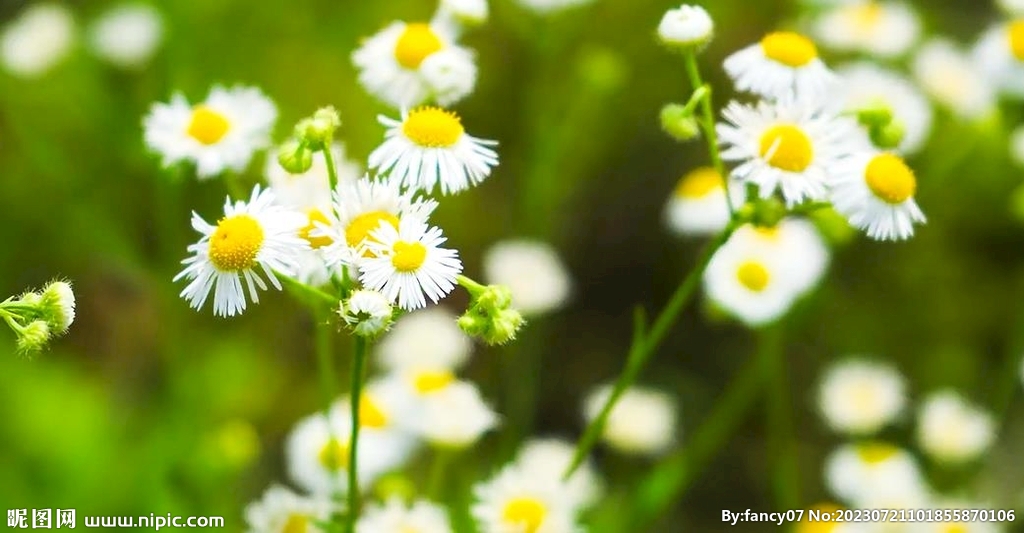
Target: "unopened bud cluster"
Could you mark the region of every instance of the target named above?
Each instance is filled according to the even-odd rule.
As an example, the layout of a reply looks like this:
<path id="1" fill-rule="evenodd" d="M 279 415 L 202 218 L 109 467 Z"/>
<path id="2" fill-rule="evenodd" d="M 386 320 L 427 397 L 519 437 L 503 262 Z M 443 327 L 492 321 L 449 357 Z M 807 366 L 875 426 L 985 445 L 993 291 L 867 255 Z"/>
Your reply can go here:
<path id="1" fill-rule="evenodd" d="M 488 345 L 502 345 L 514 340 L 517 333 L 525 322 L 520 312 L 512 308 L 512 293 L 506 286 L 494 285 L 484 286 L 460 275 L 459 282 L 470 294 L 471 300 L 467 310 L 458 320 L 459 327 L 468 335 L 479 338 Z"/>
<path id="2" fill-rule="evenodd" d="M 15 334 L 17 348 L 20 354 L 29 355 L 42 351 L 54 337 L 58 337 L 66 333 L 75 318 L 75 297 L 70 284 L 64 281 L 55 281 L 48 284 L 42 291 L 25 293 L 16 298 L 12 297 L 0 303 L 0 315 Z"/>
<path id="3" fill-rule="evenodd" d="M 341 122 L 339 114 L 331 105 L 317 110 L 312 116 L 300 120 L 295 127 L 293 138 L 282 144 L 278 149 L 277 153 L 278 161 L 283 168 L 292 174 L 300 174 L 308 171 L 312 164 L 312 156 L 313 152 L 324 150 L 329 147 L 333 139 L 335 131 L 340 127 Z"/>

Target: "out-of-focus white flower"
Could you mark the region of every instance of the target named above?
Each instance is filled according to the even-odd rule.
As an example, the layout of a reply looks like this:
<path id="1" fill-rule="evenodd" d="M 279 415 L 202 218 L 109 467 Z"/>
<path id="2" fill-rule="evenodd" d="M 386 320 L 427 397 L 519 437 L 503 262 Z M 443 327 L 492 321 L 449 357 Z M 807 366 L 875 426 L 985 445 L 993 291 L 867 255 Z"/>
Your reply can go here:
<path id="1" fill-rule="evenodd" d="M 407 507 L 405 503 L 399 498 L 391 498 L 383 505 L 369 505 L 360 517 L 355 530 L 361 533 L 451 533 L 452 529 L 444 508 L 425 500 L 417 500 Z"/>
<path id="2" fill-rule="evenodd" d="M 446 381 L 443 373 L 420 373 L 414 377 L 417 406 L 413 424 L 419 436 L 434 446 L 461 449 L 475 444 L 483 435 L 498 424 L 498 416 L 487 404 L 482 397 L 478 388 L 470 382 L 452 380 Z M 431 377 L 435 378 L 433 382 L 428 381 Z"/>
<path id="3" fill-rule="evenodd" d="M 767 34 L 760 42 L 742 49 L 725 59 L 724 67 L 738 89 L 756 94 L 771 99 L 798 100 L 802 102 L 817 102 L 824 98 L 835 85 L 836 77 L 820 59 L 815 44 L 805 36 L 791 32 L 775 32 Z"/>
<path id="4" fill-rule="evenodd" d="M 595 0 L 515 0 L 521 5 L 538 14 L 547 14 L 591 3 Z"/>
<path id="5" fill-rule="evenodd" d="M 833 430 L 858 435 L 875 433 L 894 420 L 902 411 L 906 403 L 905 392 L 906 385 L 902 376 L 892 366 L 858 359 L 852 359 L 834 364 L 828 371 L 819 388 L 819 407 L 826 421 Z"/>
<path id="6" fill-rule="evenodd" d="M 334 505 L 328 497 L 310 498 L 299 495 L 284 487 L 276 485 L 269 488 L 263 495 L 261 499 L 251 503 L 245 508 L 245 518 L 249 533 L 289 533 L 293 532 L 324 533 L 323 529 L 317 524 L 330 520 Z"/>
<path id="7" fill-rule="evenodd" d="M 1020 16 L 1024 15 L 1024 0 L 996 0 L 996 4 L 1009 15 L 1014 16 Z"/>
<path id="8" fill-rule="evenodd" d="M 757 227 L 749 224 L 739 227 L 730 240 L 730 245 L 748 249 L 758 249 L 777 258 L 784 277 L 798 296 L 807 292 L 817 286 L 827 269 L 830 259 L 830 252 L 814 224 L 805 219 L 788 216 L 771 228 Z"/>
<path id="9" fill-rule="evenodd" d="M 678 182 L 666 206 L 665 219 L 670 229 L 681 235 L 712 235 L 724 229 L 730 218 L 728 204 L 725 195 L 725 180 L 711 167 L 700 167 L 685 174 Z M 742 183 L 731 179 L 729 186 L 734 208 L 742 205 L 745 199 L 745 191 Z"/>
<path id="10" fill-rule="evenodd" d="M 884 58 L 892 58 L 906 53 L 917 41 L 920 35 L 920 22 L 916 13 L 906 4 L 899 2 L 882 2 L 871 0 L 863 0 L 837 6 L 820 16 L 814 26 L 814 35 L 824 46 L 843 51 L 858 51 Z"/>
<path id="11" fill-rule="evenodd" d="M 998 24 L 986 31 L 975 45 L 972 56 L 974 61 L 1003 94 L 1020 99 L 1024 97 L 1024 17 L 1007 22 Z"/>
<path id="12" fill-rule="evenodd" d="M 391 330 L 381 341 L 378 347 L 378 359 L 388 372 L 403 372 L 424 369 L 453 371 L 461 367 L 467 360 L 472 349 L 472 342 L 457 325 L 457 317 L 439 306 L 425 310 L 412 312 L 399 319 Z"/>
<path id="13" fill-rule="evenodd" d="M 145 4 L 129 4 L 120 5 L 110 9 L 94 22 L 91 28 L 90 39 L 92 50 L 100 57 L 119 67 L 126 68 L 137 68 L 147 63 L 160 44 L 163 34 L 163 25 L 161 14 L 154 8 Z"/>
<path id="14" fill-rule="evenodd" d="M 533 439 L 524 443 L 517 456 L 515 464 L 527 476 L 545 477 L 556 482 L 562 482 L 562 476 L 571 463 L 575 452 L 575 445 L 558 439 Z M 580 509 L 586 508 L 596 503 L 602 491 L 601 481 L 591 461 L 584 461 L 569 479 L 564 482 L 574 503 L 574 507 Z"/>
<path id="15" fill-rule="evenodd" d="M 922 450 L 934 459 L 949 462 L 965 462 L 977 458 L 989 448 L 995 437 L 995 422 L 990 414 L 964 401 L 960 395 L 953 391 L 943 391 L 934 394 L 926 399 L 920 409 L 917 431 L 917 440 Z"/>
<path id="16" fill-rule="evenodd" d="M 825 478 L 830 491 L 846 503 L 854 507 L 883 505 L 887 508 L 915 509 L 927 504 L 927 488 L 917 464 L 912 455 L 907 451 L 887 443 L 871 441 L 841 446 L 826 459 Z"/>
<path id="17" fill-rule="evenodd" d="M 711 40 L 714 29 L 713 21 L 704 8 L 692 5 L 683 5 L 678 8 L 668 10 L 663 17 L 658 27 L 658 35 L 662 42 L 671 46 L 688 48 L 702 46 Z"/>
<path id="18" fill-rule="evenodd" d="M 902 154 L 913 154 L 920 150 L 931 131 L 933 116 L 932 105 L 914 84 L 897 73 L 877 66 L 872 63 L 860 62 L 837 69 L 842 82 L 844 98 L 842 106 L 844 111 L 855 112 L 866 110 L 885 110 L 891 113 L 894 122 L 903 128 L 903 137 L 897 148 Z"/>
<path id="19" fill-rule="evenodd" d="M 832 193 L 832 200 L 835 210 L 845 216 L 851 225 L 865 231 L 868 237 L 879 240 L 904 240 L 914 235 L 914 224 L 924 223 L 926 218 L 914 199 L 917 187 L 917 182 L 913 172 L 900 156 L 892 153 L 867 151 L 841 161 L 836 167 Z"/>
<path id="20" fill-rule="evenodd" d="M 512 306 L 525 315 L 540 314 L 554 310 L 564 305 L 570 294 L 571 280 L 564 264 L 552 247 L 544 242 L 520 239 L 498 242 L 485 252 L 483 260 L 484 276 L 488 283 L 508 287 L 512 294 Z"/>
<path id="21" fill-rule="evenodd" d="M 621 452 L 642 455 L 662 454 L 676 439 L 677 411 L 674 400 L 667 394 L 660 391 L 638 387 L 633 387 L 623 393 L 611 410 L 602 437 L 610 445 Z M 596 389 L 585 399 L 584 410 L 585 418 L 589 421 L 597 417 L 608 399 L 612 389 L 606 385 Z"/>
<path id="22" fill-rule="evenodd" d="M 575 533 L 579 530 L 575 523 L 575 510 L 573 498 L 566 485 L 547 476 L 534 476 L 513 465 L 505 467 L 496 477 L 475 487 L 474 492 L 477 501 L 471 511 L 481 531 L 497 533 L 516 532 L 545 533 Z"/>
<path id="23" fill-rule="evenodd" d="M 462 25 L 473 26 L 483 24 L 487 20 L 489 13 L 489 9 L 487 0 L 441 0 L 436 18 L 441 18 L 450 20 L 456 24 Z"/>
<path id="24" fill-rule="evenodd" d="M 66 56 L 72 47 L 75 31 L 75 24 L 71 13 L 60 4 L 40 3 L 27 8 L 16 18 L 4 26 L 0 35 L 0 60 L 7 71 L 19 77 L 30 78 L 38 77 L 54 66 Z"/>
<path id="25" fill-rule="evenodd" d="M 996 100 L 995 88 L 976 63 L 949 41 L 942 39 L 931 39 L 918 50 L 912 66 L 914 76 L 922 88 L 936 101 L 963 119 L 975 120 L 984 118 L 995 110 Z"/>

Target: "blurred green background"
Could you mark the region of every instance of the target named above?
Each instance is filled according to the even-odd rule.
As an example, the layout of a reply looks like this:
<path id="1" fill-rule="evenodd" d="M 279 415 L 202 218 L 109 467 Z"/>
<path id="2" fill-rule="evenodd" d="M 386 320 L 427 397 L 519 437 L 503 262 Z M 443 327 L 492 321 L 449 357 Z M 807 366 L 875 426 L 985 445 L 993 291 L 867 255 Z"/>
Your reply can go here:
<path id="1" fill-rule="evenodd" d="M 171 281 L 191 240 L 190 210 L 213 218 L 226 193 L 222 182 L 171 181 L 142 145 L 141 120 L 151 104 L 178 90 L 198 101 L 213 83 L 258 84 L 280 107 L 276 139 L 283 140 L 296 120 L 329 103 L 340 109 L 349 156 L 362 161 L 383 137 L 375 115 L 387 111 L 360 88 L 349 56 L 359 41 L 395 19 L 429 19 L 436 5 L 431 1 L 295 0 L 288 2 L 207 1 L 154 3 L 164 15 L 165 43 L 144 71 L 121 71 L 96 60 L 80 41 L 68 59 L 39 79 L 27 80 L 0 73 L 0 238 L 0 292 L 7 296 L 59 276 L 75 281 L 79 317 L 68 336 L 31 362 L 14 355 L 12 335 L 0 336 L 0 508 L 74 508 L 84 514 L 224 515 L 230 531 L 243 529 L 241 510 L 272 482 L 285 480 L 281 443 L 294 422 L 319 407 L 310 316 L 284 294 L 273 294 L 239 318 L 226 320 L 190 310 Z M 489 24 L 468 32 L 463 42 L 477 51 L 480 71 L 476 93 L 456 107 L 472 135 L 500 140 L 501 166 L 483 186 L 444 201 L 434 218 L 461 252 L 469 274 L 479 276 L 481 254 L 491 244 L 508 237 L 536 237 L 556 245 L 574 277 L 574 297 L 565 310 L 534 320 L 511 349 L 478 349 L 468 373 L 505 417 L 504 431 L 489 435 L 464 466 L 466 482 L 488 476 L 526 434 L 575 438 L 581 430 L 580 400 L 594 385 L 618 375 L 628 345 L 634 304 L 657 311 L 691 265 L 701 243 L 672 237 L 662 225 L 663 204 L 680 174 L 707 161 L 701 142 L 680 146 L 659 131 L 657 115 L 664 102 L 685 100 L 689 90 L 680 58 L 658 46 L 653 29 L 674 0 L 605 0 L 544 19 L 507 0 L 493 0 Z M 1008 158 L 1006 132 L 1024 117 L 1020 106 L 1005 106 L 1002 124 L 978 130 L 940 115 L 928 149 L 911 162 L 919 170 L 919 201 L 930 221 L 905 245 L 858 239 L 836 250 L 827 280 L 815 296 L 799 306 L 784 326 L 800 457 L 802 496 L 808 506 L 825 498 L 821 460 L 839 441 L 826 430 L 814 410 L 813 386 L 829 361 L 848 354 L 876 354 L 892 360 L 909 377 L 913 396 L 950 386 L 1003 416 L 996 448 L 968 479 L 972 493 L 1006 507 L 1022 508 L 1024 427 L 1018 363 L 1024 350 L 1024 228 L 1011 210 L 1010 195 L 1021 183 L 1021 172 Z M 685 313 L 641 380 L 671 392 L 680 401 L 684 442 L 753 350 L 753 336 L 740 327 L 709 316 L 697 304 Z M 737 433 L 653 531 L 721 531 L 721 509 L 773 509 L 765 458 L 765 413 L 754 407 Z M 782 0 L 706 2 L 718 31 L 701 62 L 722 106 L 731 91 L 719 65 L 726 55 L 799 16 L 799 5 Z M 998 16 L 984 1 L 918 1 L 927 29 L 968 42 Z M 625 459 L 599 449 L 598 465 L 610 480 L 610 510 L 656 462 Z M 68 2 L 80 30 L 113 1 Z M 0 2 L 0 21 L 12 20 L 26 2 Z M 459 313 L 467 302 L 459 292 L 444 304 Z M 909 423 L 890 432 L 898 442 L 909 442 Z M 260 179 L 262 158 L 252 165 L 246 179 Z M 969 147 L 956 161 L 945 157 L 953 146 Z"/>

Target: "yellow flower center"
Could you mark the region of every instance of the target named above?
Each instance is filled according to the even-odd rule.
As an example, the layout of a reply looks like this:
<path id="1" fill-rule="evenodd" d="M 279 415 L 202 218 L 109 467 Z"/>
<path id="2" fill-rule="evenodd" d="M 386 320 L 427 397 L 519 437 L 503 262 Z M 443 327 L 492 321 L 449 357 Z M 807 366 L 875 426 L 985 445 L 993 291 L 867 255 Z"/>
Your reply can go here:
<path id="1" fill-rule="evenodd" d="M 874 442 L 862 444 L 857 448 L 857 452 L 862 461 L 871 465 L 876 465 L 884 462 L 895 456 L 900 451 L 896 446 L 884 443 Z"/>
<path id="2" fill-rule="evenodd" d="M 250 269 L 255 265 L 257 255 L 260 250 L 264 240 L 264 233 L 262 227 L 253 217 L 243 214 L 220 220 L 210 240 L 208 253 L 210 260 L 217 269 L 223 271 L 240 271 Z"/>
<path id="3" fill-rule="evenodd" d="M 318 458 L 322 466 L 333 472 L 348 468 L 349 450 L 348 446 L 335 438 L 331 438 L 319 452 Z"/>
<path id="4" fill-rule="evenodd" d="M 1020 61 L 1024 61 L 1024 19 L 1017 19 L 1009 24 L 1007 30 L 1010 48 L 1015 58 Z"/>
<path id="5" fill-rule="evenodd" d="M 837 522 L 811 521 L 809 516 L 805 515 L 803 519 L 798 523 L 795 529 L 795 533 L 830 533 L 837 528 Z M 841 507 L 831 503 L 823 503 L 813 507 L 822 514 L 827 514 L 831 515 L 835 512 L 841 510 Z"/>
<path id="6" fill-rule="evenodd" d="M 206 145 L 213 145 L 220 141 L 230 128 L 230 123 L 224 115 L 203 105 L 198 105 L 193 108 L 191 120 L 187 130 L 188 135 Z"/>
<path id="7" fill-rule="evenodd" d="M 452 146 L 460 139 L 464 132 L 460 119 L 455 113 L 435 107 L 421 107 L 410 112 L 403 124 L 403 132 L 407 138 L 421 147 L 440 148 Z"/>
<path id="8" fill-rule="evenodd" d="M 309 242 L 311 248 L 318 249 L 332 244 L 332 238 L 325 236 L 312 236 L 311 233 L 316 227 L 316 223 L 328 224 L 329 221 L 324 213 L 318 209 L 314 208 L 307 211 L 308 220 L 308 224 L 299 231 L 299 236 Z"/>
<path id="9" fill-rule="evenodd" d="M 766 57 L 777 62 L 793 68 L 801 67 L 809 63 L 818 56 L 815 44 L 808 38 L 793 32 L 774 32 L 768 34 L 761 40 L 760 44 Z"/>
<path id="10" fill-rule="evenodd" d="M 916 190 L 916 180 L 912 171 L 899 156 L 891 154 L 882 154 L 873 158 L 866 167 L 865 174 L 865 181 L 872 193 L 880 199 L 890 204 L 900 204 L 913 196 Z"/>
<path id="11" fill-rule="evenodd" d="M 760 141 L 760 156 L 766 159 L 771 166 L 789 172 L 802 172 L 810 165 L 813 159 L 814 152 L 811 140 L 798 126 L 790 124 L 780 124 L 771 127 L 764 132 Z"/>
<path id="12" fill-rule="evenodd" d="M 413 272 L 419 269 L 425 261 L 427 250 L 420 242 L 410 242 L 399 241 L 394 244 L 393 249 L 394 253 L 391 258 L 394 268 L 399 272 Z"/>
<path id="13" fill-rule="evenodd" d="M 306 516 L 299 514 L 290 514 L 281 532 L 282 533 L 307 533 L 309 520 Z"/>
<path id="14" fill-rule="evenodd" d="M 535 498 L 527 497 L 519 497 L 511 500 L 506 504 L 503 514 L 504 521 L 514 524 L 526 526 L 522 533 L 536 533 L 544 521 L 547 511 L 543 503 Z"/>
<path id="15" fill-rule="evenodd" d="M 763 264 L 755 261 L 748 261 L 741 264 L 737 270 L 737 278 L 742 285 L 753 292 L 761 292 L 767 287 L 770 281 L 770 274 Z"/>
<path id="16" fill-rule="evenodd" d="M 353 248 L 362 244 L 365 239 L 371 238 L 370 233 L 380 227 L 382 221 L 387 222 L 397 229 L 399 224 L 399 218 L 394 214 L 384 211 L 373 211 L 357 216 L 351 220 L 345 230 L 346 243 Z"/>
<path id="17" fill-rule="evenodd" d="M 969 529 L 965 525 L 958 523 L 948 524 L 943 527 L 942 533 L 968 533 Z"/>
<path id="18" fill-rule="evenodd" d="M 778 225 L 769 227 L 767 226 L 763 226 L 753 225 L 752 228 L 760 238 L 772 241 L 778 241 L 780 237 L 781 233 Z"/>
<path id="19" fill-rule="evenodd" d="M 388 417 L 378 404 L 374 401 L 370 395 L 364 394 L 361 398 L 359 409 L 359 422 L 362 427 L 378 428 L 377 429 L 388 427 Z"/>
<path id="20" fill-rule="evenodd" d="M 865 411 L 872 411 L 876 409 L 878 402 L 878 396 L 874 387 L 867 383 L 861 383 L 856 385 L 850 393 L 851 402 L 858 408 Z"/>
<path id="21" fill-rule="evenodd" d="M 701 198 L 715 191 L 724 189 L 724 181 L 720 175 L 713 169 L 708 167 L 703 167 L 694 170 L 685 175 L 678 183 L 675 190 L 675 196 L 686 199 L 694 199 Z"/>
<path id="22" fill-rule="evenodd" d="M 397 41 L 395 48 L 395 57 L 399 64 L 408 69 L 417 69 L 428 56 L 442 49 L 443 44 L 439 36 L 425 23 L 409 23 Z"/>
<path id="23" fill-rule="evenodd" d="M 855 26 L 862 32 L 867 32 L 874 28 L 878 23 L 881 18 L 883 10 L 882 6 L 878 2 L 870 1 L 862 4 L 849 6 L 848 12 Z"/>
<path id="24" fill-rule="evenodd" d="M 431 371 L 429 372 L 422 372 L 416 375 L 414 381 L 414 388 L 421 394 L 427 394 L 441 390 L 445 388 L 454 381 L 455 378 L 453 373 L 449 371 Z"/>

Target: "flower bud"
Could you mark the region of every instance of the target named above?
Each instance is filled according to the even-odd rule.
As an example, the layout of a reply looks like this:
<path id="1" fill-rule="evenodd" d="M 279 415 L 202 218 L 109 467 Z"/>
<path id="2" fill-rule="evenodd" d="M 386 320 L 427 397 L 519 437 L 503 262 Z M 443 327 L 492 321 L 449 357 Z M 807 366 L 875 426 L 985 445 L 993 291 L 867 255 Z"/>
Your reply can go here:
<path id="1" fill-rule="evenodd" d="M 893 114 L 891 109 L 886 105 L 880 105 L 875 107 L 869 107 L 858 110 L 856 115 L 859 122 L 863 125 L 870 128 L 881 127 L 889 124 L 893 119 Z"/>
<path id="2" fill-rule="evenodd" d="M 658 28 L 658 37 L 665 45 L 686 50 L 699 49 L 709 43 L 713 35 L 713 21 L 705 10 L 698 6 L 683 5 L 676 9 L 669 10 L 663 17 Z"/>
<path id="3" fill-rule="evenodd" d="M 312 164 L 312 151 L 301 143 L 294 140 L 290 140 L 280 146 L 277 152 L 278 161 L 282 168 L 292 174 L 302 174 L 309 170 Z"/>
<path id="4" fill-rule="evenodd" d="M 75 319 L 76 300 L 71 285 L 63 281 L 54 281 L 45 287 L 40 297 L 40 315 L 46 322 L 50 330 L 56 335 L 62 335 L 66 332 Z"/>
<path id="5" fill-rule="evenodd" d="M 295 136 L 301 141 L 314 149 L 320 149 L 329 145 L 333 139 L 334 133 L 341 123 L 339 114 L 331 105 L 317 110 L 312 117 L 301 120 L 295 127 Z"/>
<path id="6" fill-rule="evenodd" d="M 699 124 L 693 115 L 691 111 L 681 104 L 672 103 L 664 106 L 661 111 L 660 118 L 662 129 L 670 136 L 679 141 L 684 142 L 696 139 L 700 134 L 700 129 Z"/>
<path id="7" fill-rule="evenodd" d="M 452 17 L 455 21 L 464 26 L 477 26 L 486 22 L 489 12 L 486 0 L 441 0 L 440 9 Z"/>
<path id="8" fill-rule="evenodd" d="M 482 337 L 485 343 L 492 345 L 503 345 L 515 339 L 518 330 L 523 326 L 525 322 L 522 316 L 518 311 L 511 309 L 506 309 L 499 312 L 492 320 L 490 327 Z"/>
<path id="9" fill-rule="evenodd" d="M 47 344 L 51 337 L 50 329 L 46 321 L 42 320 L 35 320 L 19 330 L 15 331 L 18 335 L 17 344 L 17 348 L 20 353 L 27 355 L 41 351 Z"/>
<path id="10" fill-rule="evenodd" d="M 901 122 L 893 120 L 884 126 L 878 127 L 873 127 L 868 131 L 872 142 L 876 147 L 884 149 L 892 149 L 898 147 L 902 141 L 905 135 L 905 128 Z"/>
<path id="11" fill-rule="evenodd" d="M 357 290 L 352 293 L 348 300 L 344 301 L 339 309 L 339 314 L 356 335 L 367 337 L 375 337 L 387 331 L 392 326 L 394 310 L 388 299 L 381 292 L 370 290 Z"/>

